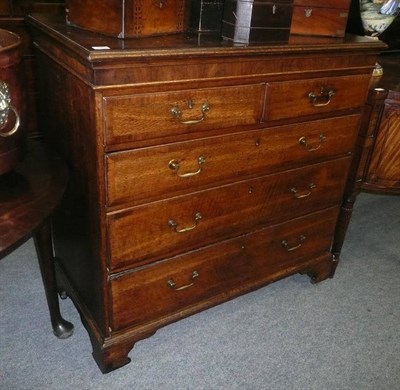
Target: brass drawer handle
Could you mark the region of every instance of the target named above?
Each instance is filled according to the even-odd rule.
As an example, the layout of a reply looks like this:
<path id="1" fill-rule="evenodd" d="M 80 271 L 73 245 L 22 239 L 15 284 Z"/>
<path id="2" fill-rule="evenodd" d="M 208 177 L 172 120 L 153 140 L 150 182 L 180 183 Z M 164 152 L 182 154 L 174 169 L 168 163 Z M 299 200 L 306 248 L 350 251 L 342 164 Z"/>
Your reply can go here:
<path id="1" fill-rule="evenodd" d="M 196 228 L 202 218 L 202 216 L 200 212 L 197 212 L 194 217 L 194 224 L 191 226 L 187 227 L 179 228 L 179 225 L 175 220 L 171 219 L 168 222 L 168 226 L 173 229 L 176 233 L 184 233 L 192 230 Z"/>
<path id="2" fill-rule="evenodd" d="M 304 242 L 306 238 L 304 235 L 300 235 L 298 238 L 298 244 L 293 246 L 290 246 L 289 242 L 287 240 L 283 240 L 281 243 L 282 247 L 288 251 L 288 252 L 293 251 L 301 247 L 303 242 Z"/>
<path id="3" fill-rule="evenodd" d="M 309 187 L 309 191 L 304 193 L 301 193 L 295 188 L 294 187 L 289 190 L 294 194 L 294 196 L 295 198 L 300 199 L 308 197 L 312 194 L 313 189 L 317 188 L 315 187 L 317 186 L 313 183 L 310 183 Z"/>
<path id="4" fill-rule="evenodd" d="M 327 89 L 321 86 L 320 91 L 318 96 L 314 92 L 310 92 L 308 95 L 310 102 L 314 107 L 322 107 L 326 106 L 331 103 L 331 99 L 334 95 L 335 97 L 336 91 L 333 89 Z"/>
<path id="5" fill-rule="evenodd" d="M 195 281 L 196 278 L 199 277 L 199 273 L 197 271 L 193 271 L 190 279 L 194 281 L 186 285 L 184 285 L 180 287 L 176 287 L 176 284 L 172 278 L 167 281 L 167 286 L 175 291 L 181 291 L 190 287 L 194 285 Z"/>
<path id="6" fill-rule="evenodd" d="M 197 160 L 199 167 L 197 171 L 193 172 L 179 173 L 180 165 L 179 161 L 175 160 L 171 160 L 169 163 L 169 168 L 174 171 L 175 171 L 178 177 L 184 178 L 191 177 L 199 174 L 202 170 L 202 169 L 201 165 L 205 163 L 205 157 L 201 155 L 202 156 L 199 156 Z"/>
<path id="7" fill-rule="evenodd" d="M 305 147 L 308 151 L 312 152 L 317 150 L 321 147 L 323 142 L 326 140 L 326 137 L 322 132 L 319 137 L 319 144 L 315 147 L 313 147 L 309 145 L 306 137 L 304 136 L 300 138 L 298 142 L 299 142 L 300 145 Z"/>
<path id="8" fill-rule="evenodd" d="M 153 3 L 154 6 L 160 9 L 162 9 L 167 6 L 167 0 L 154 0 Z"/>
<path id="9" fill-rule="evenodd" d="M 181 124 L 188 125 L 192 125 L 197 124 L 201 122 L 206 118 L 206 114 L 205 113 L 210 110 L 210 107 L 208 103 L 203 103 L 200 108 L 200 115 L 198 118 L 187 120 L 183 120 L 181 119 L 182 115 L 182 110 L 176 105 L 170 109 L 170 112 L 173 117 L 178 120 Z M 189 100 L 187 103 L 189 109 L 193 108 L 194 104 L 192 100 Z"/>
<path id="10" fill-rule="evenodd" d="M 5 81 L 0 81 L 0 130 L 3 130 L 6 126 L 8 122 L 8 118 L 10 110 L 14 111 L 15 119 L 15 123 L 12 129 L 6 132 L 0 132 L 0 136 L 4 138 L 8 137 L 14 134 L 18 129 L 20 125 L 20 118 L 18 113 L 15 107 L 11 105 L 11 97 L 9 91 L 8 85 Z"/>

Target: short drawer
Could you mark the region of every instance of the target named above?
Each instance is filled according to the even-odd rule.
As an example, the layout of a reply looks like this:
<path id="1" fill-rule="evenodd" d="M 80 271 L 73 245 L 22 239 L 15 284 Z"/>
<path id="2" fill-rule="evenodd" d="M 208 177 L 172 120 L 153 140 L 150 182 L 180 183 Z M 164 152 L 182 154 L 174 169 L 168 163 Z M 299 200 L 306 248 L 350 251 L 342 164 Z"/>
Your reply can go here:
<path id="1" fill-rule="evenodd" d="M 113 331 L 142 325 L 154 320 L 162 320 L 192 306 L 210 305 L 208 301 L 220 295 L 226 298 L 240 290 L 249 289 L 251 283 L 271 281 L 295 272 L 306 261 L 328 253 L 337 216 L 338 208 L 333 208 L 259 231 L 195 251 L 146 267 L 117 275 L 110 280 L 111 326 Z"/>
<path id="2" fill-rule="evenodd" d="M 126 203 L 137 204 L 178 195 L 186 192 L 209 187 L 218 183 L 226 183 L 252 176 L 261 175 L 296 167 L 350 153 L 354 147 L 360 116 L 352 115 L 287 126 L 252 131 L 217 137 L 213 137 L 156 147 L 152 147 L 108 154 L 106 158 L 107 190 L 107 206 L 116 206 Z"/>
<path id="3" fill-rule="evenodd" d="M 340 203 L 351 157 L 343 158 L 281 173 L 214 188 L 140 206 L 108 216 L 110 269 L 114 270 L 142 264 L 193 249 L 279 222 Z"/>
<path id="4" fill-rule="evenodd" d="M 367 97 L 371 75 L 354 75 L 350 76 L 333 77 L 271 83 L 268 86 L 265 121 L 270 121 L 309 116 L 337 112 L 341 110 L 345 110 L 359 108 L 363 106 Z"/>
<path id="5" fill-rule="evenodd" d="M 265 84 L 257 84 L 212 88 L 206 88 L 158 93 L 150 93 L 125 96 L 108 96 L 103 98 L 105 138 L 107 145 L 155 139 L 162 139 L 169 136 L 177 136 L 182 134 L 243 125 L 258 124 L 262 119 L 265 90 Z"/>

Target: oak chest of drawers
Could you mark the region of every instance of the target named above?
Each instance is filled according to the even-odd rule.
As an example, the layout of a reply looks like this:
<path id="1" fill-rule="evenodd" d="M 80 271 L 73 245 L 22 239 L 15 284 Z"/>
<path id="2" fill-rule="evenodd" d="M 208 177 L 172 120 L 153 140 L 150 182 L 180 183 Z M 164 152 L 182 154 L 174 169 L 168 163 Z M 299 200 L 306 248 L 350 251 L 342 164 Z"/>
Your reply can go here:
<path id="1" fill-rule="evenodd" d="M 57 146 L 69 163 L 72 177 L 67 195 L 54 222 L 54 239 L 60 290 L 65 290 L 77 305 L 92 341 L 94 358 L 104 373 L 129 362 L 128 355 L 135 342 L 149 336 L 162 326 L 294 273 L 307 273 L 317 282 L 333 275 L 337 260 L 331 253 L 332 241 L 340 223 L 340 207 L 358 134 L 361 111 L 367 96 L 369 81 L 381 43 L 351 36 L 341 39 L 295 37 L 286 45 L 235 47 L 211 35 L 177 35 L 124 41 L 74 29 L 49 18 L 34 16 L 29 18 L 40 63 L 41 102 L 47 113 L 41 118 L 48 140 Z"/>

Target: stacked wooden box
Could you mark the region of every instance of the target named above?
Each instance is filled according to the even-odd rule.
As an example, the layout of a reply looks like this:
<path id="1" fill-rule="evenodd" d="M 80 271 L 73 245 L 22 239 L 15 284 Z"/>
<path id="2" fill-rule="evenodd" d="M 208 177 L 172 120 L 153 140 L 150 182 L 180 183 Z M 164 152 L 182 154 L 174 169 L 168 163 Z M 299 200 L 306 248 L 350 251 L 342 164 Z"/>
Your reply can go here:
<path id="1" fill-rule="evenodd" d="M 293 0 L 281 0 L 273 2 L 269 1 L 235 0 L 225 0 L 224 13 L 222 23 L 222 37 L 231 40 L 236 43 L 245 43 L 263 41 L 287 41 L 289 37 L 293 6 Z"/>
<path id="2" fill-rule="evenodd" d="M 350 0 L 327 0 L 323 2 L 319 0 L 158 0 L 66 0 L 66 17 L 69 24 L 89 30 L 121 38 L 139 37 L 164 34 L 178 33 L 186 31 L 205 32 L 214 31 L 222 34 L 222 37 L 237 43 L 247 44 L 253 42 L 274 41 L 278 42 L 287 41 L 290 34 L 315 35 L 339 37 L 344 36 Z"/>
<path id="3" fill-rule="evenodd" d="M 344 37 L 350 6 L 350 0 L 294 0 L 294 4 L 293 15 L 291 25 L 291 34 L 329 36 L 336 37 Z"/>
<path id="4" fill-rule="evenodd" d="M 186 18 L 187 8 L 185 0 L 85 0 L 66 0 L 66 13 L 67 23 L 92 31 L 122 38 L 128 38 L 182 32 L 186 29 Z"/>

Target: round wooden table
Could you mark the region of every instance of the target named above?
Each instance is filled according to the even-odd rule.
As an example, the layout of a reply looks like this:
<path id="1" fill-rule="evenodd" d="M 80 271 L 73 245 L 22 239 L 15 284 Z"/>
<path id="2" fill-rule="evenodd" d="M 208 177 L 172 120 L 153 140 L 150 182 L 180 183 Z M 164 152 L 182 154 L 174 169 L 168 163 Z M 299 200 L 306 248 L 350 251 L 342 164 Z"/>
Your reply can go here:
<path id="1" fill-rule="evenodd" d="M 31 141 L 27 143 L 27 148 L 24 160 L 13 171 L 0 176 L 0 259 L 10 253 L 29 238 L 33 236 L 39 262 L 53 329 L 55 335 L 60 338 L 68 338 L 73 332 L 73 324 L 63 319 L 60 313 L 56 281 L 51 234 L 50 216 L 60 201 L 66 187 L 68 176 L 67 169 L 63 161 L 47 146 L 37 141 Z"/>

